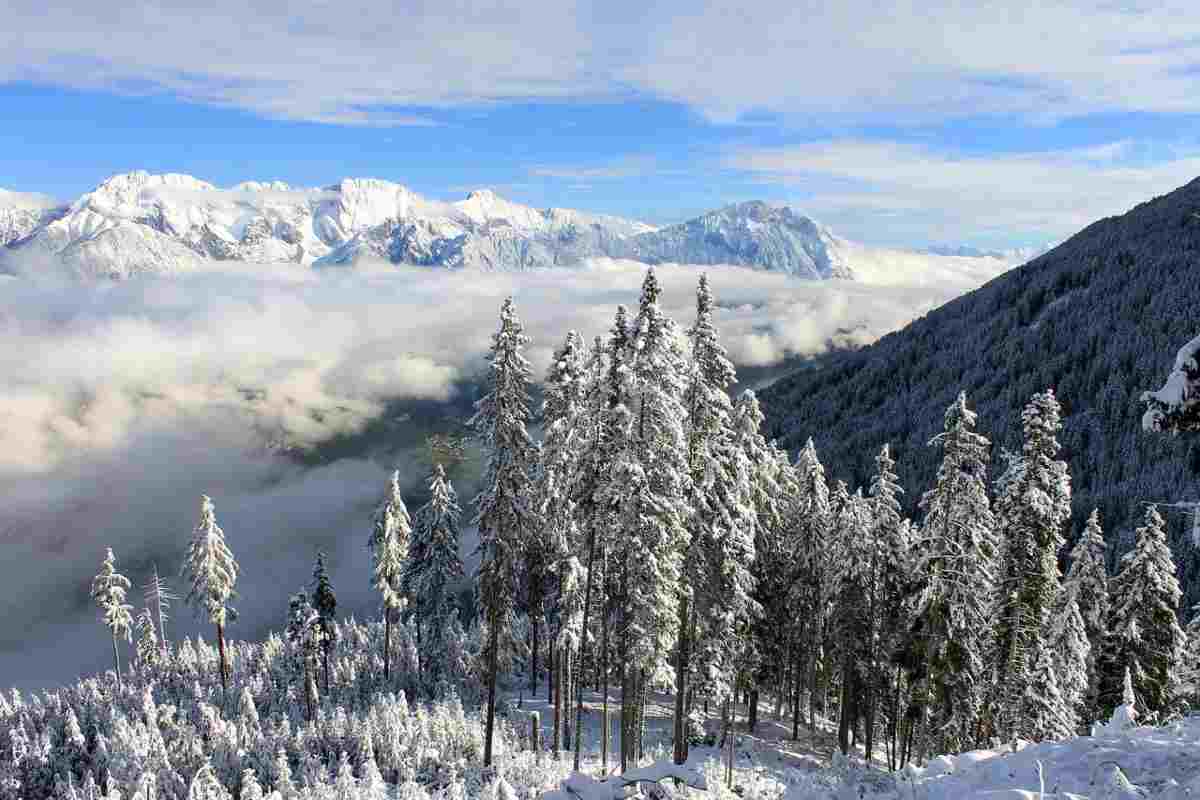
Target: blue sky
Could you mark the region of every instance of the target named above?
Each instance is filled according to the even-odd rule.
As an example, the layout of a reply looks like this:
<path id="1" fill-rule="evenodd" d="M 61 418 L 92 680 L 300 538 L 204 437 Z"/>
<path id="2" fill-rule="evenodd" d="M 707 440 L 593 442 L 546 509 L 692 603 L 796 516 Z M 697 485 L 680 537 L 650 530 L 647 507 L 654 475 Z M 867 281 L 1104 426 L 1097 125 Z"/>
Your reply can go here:
<path id="1" fill-rule="evenodd" d="M 0 33 L 0 187 L 72 198 L 114 173 L 137 169 L 185 172 L 223 186 L 250 179 L 319 186 L 350 175 L 387 178 L 444 200 L 485 185 L 526 204 L 567 206 L 667 223 L 730 202 L 756 198 L 792 203 L 851 239 L 902 246 L 960 242 L 992 247 L 1044 243 L 1200 176 L 1200 12 L 1183 2 L 1107 4 L 1013 0 L 1002 6 L 948 2 L 756 3 L 744 8 L 694 2 L 407 2 L 399 7 L 370 0 L 332 4 L 146 2 L 137 6 L 5 0 L 6 29 Z"/>

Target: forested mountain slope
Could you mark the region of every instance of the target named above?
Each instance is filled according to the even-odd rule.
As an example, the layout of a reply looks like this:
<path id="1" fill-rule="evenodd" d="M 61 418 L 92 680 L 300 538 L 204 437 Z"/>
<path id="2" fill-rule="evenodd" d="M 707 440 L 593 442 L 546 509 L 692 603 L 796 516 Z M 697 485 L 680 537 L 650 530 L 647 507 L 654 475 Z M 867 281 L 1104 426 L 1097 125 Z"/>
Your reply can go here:
<path id="1" fill-rule="evenodd" d="M 1147 434 L 1142 431 L 1140 392 L 1160 387 L 1178 349 L 1200 331 L 1200 182 L 1199 178 L 1169 194 L 1142 204 L 1122 216 L 1099 220 L 1049 252 L 934 311 L 868 347 L 782 379 L 761 394 L 769 434 L 794 453 L 811 435 L 830 474 L 861 486 L 871 473 L 872 459 L 882 443 L 892 442 L 910 511 L 933 480 L 940 453 L 926 443 L 941 430 L 943 411 L 963 389 L 980 415 L 980 430 L 993 439 L 993 474 L 1001 468 L 1001 447 L 1019 448 L 1020 410 L 1033 393 L 1052 386 L 1063 404 L 1065 429 L 1061 438 L 1074 485 L 1072 535 L 1077 534 L 1091 508 L 1100 507 L 1112 557 L 1125 550 L 1144 501 L 1172 502 L 1200 497 L 1200 440 Z M 1191 516 L 1171 514 L 1174 548 L 1185 589 L 1184 609 L 1200 598 L 1200 561 L 1187 545 Z"/>

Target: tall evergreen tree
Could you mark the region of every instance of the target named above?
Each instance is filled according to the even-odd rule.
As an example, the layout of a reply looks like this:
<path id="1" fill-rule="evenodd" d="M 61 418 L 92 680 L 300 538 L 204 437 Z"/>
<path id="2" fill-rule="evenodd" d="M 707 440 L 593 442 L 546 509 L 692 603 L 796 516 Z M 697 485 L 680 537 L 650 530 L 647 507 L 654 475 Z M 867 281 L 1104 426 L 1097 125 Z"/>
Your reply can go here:
<path id="1" fill-rule="evenodd" d="M 540 465 L 535 486 L 542 527 L 531 539 L 532 554 L 528 557 L 527 591 L 531 621 L 534 625 L 532 662 L 535 668 L 530 671 L 531 692 L 536 692 L 538 659 L 539 627 L 553 616 L 561 621 L 560 612 L 563 571 L 572 567 L 566 560 L 577 547 L 573 485 L 578 478 L 581 442 L 585 433 L 581 424 L 582 402 L 586 387 L 586 354 L 582 339 L 572 329 L 552 357 L 543 386 L 542 420 L 544 428 Z"/>
<path id="2" fill-rule="evenodd" d="M 892 655 L 900 645 L 900 633 L 906 626 L 904 601 L 908 590 L 909 574 L 909 527 L 903 517 L 899 496 L 903 493 L 889 446 L 885 444 L 876 458 L 876 472 L 870 487 L 868 553 L 870 574 L 868 583 L 869 633 L 867 651 L 864 717 L 865 748 L 868 760 L 872 759 L 878 709 L 883 698 L 892 696 L 894 674 L 890 668 Z"/>
<path id="3" fill-rule="evenodd" d="M 487 676 L 488 698 L 484 758 L 485 766 L 492 764 L 495 704 L 501 625 L 508 619 L 515 602 L 525 541 L 540 524 L 532 504 L 532 474 L 537 453 L 526 429 L 530 416 L 529 380 L 531 371 L 522 350 L 528 341 L 510 297 L 502 305 L 499 330 L 493 337 L 486 393 L 476 404 L 476 411 L 470 422 L 487 456 L 481 490 L 475 499 L 480 540 L 479 598 L 487 623 Z"/>
<path id="4" fill-rule="evenodd" d="M 1091 662 L 1091 644 L 1087 636 L 1085 622 L 1079 609 L 1074 584 L 1065 583 L 1052 616 L 1048 647 L 1065 711 L 1065 715 L 1074 736 L 1087 716 L 1088 700 L 1090 682 L 1088 669 Z"/>
<path id="5" fill-rule="evenodd" d="M 125 638 L 127 642 L 132 642 L 132 606 L 125 602 L 126 594 L 131 585 L 127 578 L 116 571 L 114 552 L 108 547 L 101 569 L 92 582 L 91 595 L 102 613 L 102 621 L 110 631 L 113 646 L 114 666 L 119 687 L 122 682 L 118 647 L 117 643 L 119 638 Z"/>
<path id="6" fill-rule="evenodd" d="M 460 553 L 460 539 L 459 528 L 461 512 L 456 492 L 442 465 L 437 463 L 429 480 L 430 499 L 416 511 L 412 551 L 404 579 L 407 595 L 411 600 L 418 627 L 425 630 L 432 653 L 445 652 L 449 618 L 454 607 L 454 587 L 465 575 Z M 435 657 L 425 660 L 437 672 L 444 667 Z"/>
<path id="7" fill-rule="evenodd" d="M 680 585 L 677 642 L 675 720 L 675 762 L 684 763 L 687 757 L 687 738 L 684 734 L 690 658 L 694 649 L 709 677 L 708 688 L 719 703 L 731 696 L 735 674 L 747 643 L 744 628 L 757 613 L 757 601 L 752 597 L 755 525 L 750 461 L 732 425 L 732 405 L 727 392 L 737 375 L 721 344 L 713 319 L 714 301 L 705 276 L 701 276 L 697 290 L 696 322 L 688 332 L 692 350 L 686 397 L 687 411 L 686 441 L 690 515 L 686 557 Z M 692 642 L 690 633 L 695 621 L 700 640 Z"/>
<path id="8" fill-rule="evenodd" d="M 228 690 L 228 662 L 226 654 L 224 630 L 227 623 L 236 619 L 237 611 L 228 604 L 236 596 L 234 588 L 238 576 L 239 568 L 225 541 L 224 533 L 216 522 L 214 505 L 208 496 L 202 496 L 200 520 L 196 527 L 181 571 L 191 586 L 186 602 L 205 613 L 216 629 L 220 658 L 220 669 L 223 689 Z"/>
<path id="9" fill-rule="evenodd" d="M 639 310 L 631 326 L 631 344 L 627 352 L 629 389 L 628 427 L 629 443 L 624 455 L 613 466 L 615 480 L 609 485 L 610 498 L 621 505 L 615 550 L 623 553 L 620 622 L 622 660 L 625 672 L 623 743 L 623 766 L 636 759 L 639 729 L 634 702 L 645 691 L 647 678 L 661 669 L 674 646 L 678 611 L 678 589 L 688 537 L 688 474 L 684 395 L 686 384 L 686 365 L 675 322 L 663 313 L 659 304 L 660 287 L 652 268 L 643 281 Z"/>
<path id="10" fill-rule="evenodd" d="M 371 553 L 373 568 L 372 575 L 374 588 L 380 593 L 385 626 L 383 655 L 385 680 L 390 677 L 390 646 L 393 617 L 403 611 L 407 602 L 403 589 L 403 584 L 412 535 L 412 524 L 400 491 L 399 480 L 399 470 L 394 470 L 391 476 L 383 498 L 374 515 L 372 531 L 368 546 Z"/>
<path id="11" fill-rule="evenodd" d="M 337 629 L 336 618 L 337 600 L 330 581 L 325 563 L 325 553 L 318 551 L 314 565 L 312 587 L 312 605 L 318 615 L 318 624 L 320 628 L 325 690 L 328 694 L 330 687 L 330 674 L 329 659 L 337 640 Z"/>
<path id="12" fill-rule="evenodd" d="M 989 626 L 996 567 L 994 520 L 986 486 L 990 441 L 975 430 L 976 414 L 968 408 L 965 393 L 961 393 L 945 412 L 943 432 L 930 441 L 930 446 L 941 446 L 943 455 L 934 488 L 924 493 L 919 505 L 925 516 L 915 548 L 915 577 L 920 588 L 916 601 L 918 649 L 922 663 L 917 672 L 932 701 L 929 708 L 936 752 L 959 752 L 975 742 L 988 678 L 985 670 L 986 634 Z"/>
<path id="13" fill-rule="evenodd" d="M 1083 621 L 1085 633 L 1090 646 L 1087 662 L 1088 688 L 1083 705 L 1084 723 L 1098 719 L 1095 715 L 1099 682 L 1096 663 L 1106 640 L 1106 628 L 1109 604 L 1106 559 L 1106 547 L 1101 526 L 1098 509 L 1094 509 L 1089 516 L 1083 533 L 1071 552 L 1069 569 L 1064 581 L 1064 586 L 1075 600 Z"/>
<path id="14" fill-rule="evenodd" d="M 994 732 L 1004 739 L 1015 733 L 1038 739 L 1038 732 L 1027 729 L 1030 720 L 1019 709 L 1032 684 L 1041 649 L 1046 648 L 1047 622 L 1060 588 L 1057 554 L 1063 545 L 1063 528 L 1070 515 L 1071 486 L 1066 463 L 1056 458 L 1060 448 L 1057 437 L 1061 429 L 1060 407 L 1052 389 L 1035 395 L 1022 413 L 1024 440 L 1021 456 L 1010 464 L 996 508 L 1006 547 L 997 599 L 999 618 L 995 633 L 993 660 L 995 672 L 992 718 Z"/>
<path id="15" fill-rule="evenodd" d="M 1161 713 L 1169 709 L 1177 694 L 1177 670 L 1185 642 L 1185 636 L 1178 623 L 1177 610 L 1181 594 L 1176 575 L 1176 570 L 1166 538 L 1165 523 L 1155 507 L 1149 506 L 1143 525 L 1137 529 L 1134 549 L 1122 557 L 1120 570 L 1111 582 L 1111 599 L 1107 636 L 1098 667 L 1100 674 L 1100 707 L 1108 713 L 1119 704 L 1125 670 L 1129 672 L 1138 707 L 1145 712 Z"/>

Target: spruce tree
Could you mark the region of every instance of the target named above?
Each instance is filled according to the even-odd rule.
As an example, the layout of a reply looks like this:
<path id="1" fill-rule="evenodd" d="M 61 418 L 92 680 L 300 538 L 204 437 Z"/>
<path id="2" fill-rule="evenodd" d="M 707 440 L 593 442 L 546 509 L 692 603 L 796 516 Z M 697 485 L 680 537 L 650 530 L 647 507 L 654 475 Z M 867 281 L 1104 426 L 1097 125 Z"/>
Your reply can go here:
<path id="1" fill-rule="evenodd" d="M 441 463 L 435 465 L 429 480 L 430 499 L 416 511 L 412 551 L 404 578 L 405 592 L 411 601 L 418 627 L 423 630 L 431 653 L 441 653 L 445 651 L 449 619 L 454 608 L 454 587 L 465 575 L 459 551 L 460 543 L 459 527 L 461 512 L 456 492 Z M 435 656 L 424 660 L 435 670 L 434 681 L 444 666 Z"/>
<path id="2" fill-rule="evenodd" d="M 732 405 L 726 389 L 736 380 L 735 370 L 719 340 L 713 319 L 714 303 L 705 275 L 698 285 L 696 322 L 688 332 L 692 350 L 686 398 L 687 410 L 686 441 L 690 515 L 683 579 L 680 583 L 675 708 L 676 763 L 683 763 L 688 756 L 684 727 L 689 661 L 693 647 L 704 672 L 709 676 L 708 689 L 719 704 L 731 696 L 735 677 L 748 643 L 747 626 L 758 614 L 758 605 L 753 596 L 755 519 L 751 464 L 732 424 Z M 692 642 L 690 632 L 695 623 L 699 639 Z"/>
<path id="3" fill-rule="evenodd" d="M 900 633 L 906 626 L 904 603 L 909 579 L 909 527 L 904 520 L 899 498 L 902 493 L 889 445 L 885 444 L 876 458 L 876 473 L 872 480 L 868 505 L 870 520 L 868 543 L 869 549 L 870 576 L 868 586 L 870 636 L 867 651 L 864 721 L 865 745 L 868 762 L 873 756 L 877 712 L 883 698 L 894 696 L 893 674 L 890 668 L 892 655 L 900 644 Z M 889 717 L 897 711 L 892 703 L 885 710 Z"/>
<path id="4" fill-rule="evenodd" d="M 582 340 L 574 330 L 567 332 L 564 342 L 554 353 L 544 381 L 541 414 L 544 429 L 540 465 L 535 486 L 542 527 L 530 540 L 531 552 L 528 557 L 527 592 L 531 620 L 534 625 L 532 663 L 535 667 L 530 671 L 531 693 L 536 691 L 538 658 L 539 628 L 543 623 L 549 626 L 549 617 L 560 619 L 562 572 L 571 566 L 564 560 L 576 547 L 575 509 L 572 498 L 574 482 L 578 479 L 581 440 L 584 434 L 581 418 L 585 384 L 586 354 Z"/>
<path id="5" fill-rule="evenodd" d="M 1056 458 L 1060 448 L 1057 437 L 1062 428 L 1059 405 L 1052 389 L 1035 395 L 1022 413 L 1024 441 L 1020 458 L 1011 463 L 1003 481 L 1004 490 L 996 505 L 1005 548 L 1002 572 L 997 594 L 998 620 L 993 651 L 994 685 L 992 715 L 993 731 L 1003 739 L 1016 732 L 1021 722 L 1020 706 L 1034 682 L 1033 673 L 1046 643 L 1048 617 L 1061 587 L 1056 556 L 1064 543 L 1063 528 L 1070 515 L 1071 486 L 1066 463 Z"/>
<path id="6" fill-rule="evenodd" d="M 195 530 L 181 571 L 192 587 L 186 601 L 199 611 L 203 611 L 216 629 L 220 658 L 220 668 L 223 690 L 228 690 L 229 667 L 226 655 L 224 630 L 227 623 L 236 619 L 237 611 L 228 604 L 236 595 L 234 589 L 239 570 L 238 566 L 225 542 L 224 533 L 216 522 L 214 505 L 208 496 L 202 496 L 200 520 Z"/>
<path id="7" fill-rule="evenodd" d="M 1120 569 L 1111 584 L 1107 638 L 1099 661 L 1100 683 L 1099 705 L 1106 714 L 1118 705 L 1122 693 L 1124 673 L 1128 670 L 1139 709 L 1155 715 L 1169 710 L 1178 693 L 1177 670 L 1185 643 L 1185 636 L 1178 623 L 1177 610 L 1181 595 L 1174 562 L 1166 539 L 1165 524 L 1154 505 L 1147 508 L 1143 525 L 1137 529 L 1134 549 L 1122 557 Z"/>
<path id="8" fill-rule="evenodd" d="M 320 630 L 325 689 L 327 694 L 330 689 L 330 674 L 329 659 L 337 640 L 337 629 L 336 618 L 337 600 L 330 581 L 325 563 L 325 553 L 318 551 L 314 565 L 312 587 L 312 605 L 317 613 Z"/>
<path id="9" fill-rule="evenodd" d="M 480 604 L 487 622 L 487 687 L 488 693 L 484 757 L 485 767 L 492 764 L 496 688 L 501 628 L 510 616 L 515 602 L 525 541 L 536 531 L 539 521 L 531 502 L 535 448 L 525 427 L 530 419 L 528 386 L 531 372 L 523 351 L 527 340 L 511 298 L 502 305 L 499 330 L 493 337 L 486 393 L 476 404 L 476 411 L 470 422 L 487 457 L 481 490 L 475 499 L 480 540 L 477 552 L 481 555 L 478 584 Z"/>
<path id="10" fill-rule="evenodd" d="M 920 588 L 916 600 L 918 651 L 923 662 L 915 671 L 932 700 L 928 709 L 937 752 L 959 752 L 975 742 L 988 680 L 985 669 L 986 633 L 989 627 L 996 568 L 994 521 L 986 486 L 990 441 L 975 430 L 976 414 L 968 408 L 965 393 L 961 393 L 944 414 L 944 430 L 928 444 L 941 447 L 943 455 L 935 486 L 923 495 L 918 507 L 925 513 L 915 550 L 914 576 Z"/>
<path id="11" fill-rule="evenodd" d="M 1097 508 L 1089 516 L 1083 533 L 1071 552 L 1069 569 L 1064 581 L 1064 587 L 1075 600 L 1083 621 L 1085 633 L 1090 647 L 1087 661 L 1088 689 L 1084 698 L 1082 711 L 1085 723 L 1096 720 L 1096 709 L 1099 680 L 1096 664 L 1106 640 L 1106 628 L 1109 605 L 1106 560 L 1106 547 Z"/>
<path id="12" fill-rule="evenodd" d="M 115 571 L 115 557 L 112 549 L 108 548 L 99 573 L 95 577 L 92 582 L 91 595 L 102 613 L 102 621 L 109 630 L 112 640 L 115 671 L 119 687 L 122 681 L 119 654 L 117 642 L 119 638 L 125 638 L 127 642 L 132 642 L 132 606 L 125 602 L 126 594 L 131 585 L 130 580 Z"/>
<path id="13" fill-rule="evenodd" d="M 608 497 L 620 507 L 620 524 L 614 549 L 622 554 L 621 647 L 625 674 L 623 742 L 623 767 L 636 758 L 638 726 L 633 701 L 644 693 L 648 677 L 659 671 L 675 644 L 679 584 L 688 537 L 688 474 L 684 395 L 686 384 L 685 361 L 674 321 L 663 313 L 659 304 L 660 288 L 652 268 L 643 282 L 638 314 L 630 327 L 631 344 L 627 352 L 629 389 L 628 424 L 618 421 L 615 428 L 628 427 L 628 447 L 613 465 L 614 477 L 608 488 Z"/>
<path id="14" fill-rule="evenodd" d="M 1072 731 L 1076 733 L 1087 716 L 1090 681 L 1088 665 L 1092 662 L 1091 645 L 1086 633 L 1086 625 L 1079 608 L 1075 592 L 1075 585 L 1068 583 L 1063 586 L 1060 599 L 1053 614 L 1048 648 L 1051 654 L 1053 667 L 1057 675 L 1057 683 Z"/>
<path id="15" fill-rule="evenodd" d="M 373 568 L 373 587 L 380 593 L 385 626 L 383 656 L 385 681 L 390 677 L 390 646 L 393 617 L 404 610 L 407 601 L 402 587 L 412 536 L 412 523 L 400 492 L 399 479 L 399 470 L 394 470 L 391 476 L 383 498 L 374 515 L 372 532 L 368 545 L 371 553 Z"/>

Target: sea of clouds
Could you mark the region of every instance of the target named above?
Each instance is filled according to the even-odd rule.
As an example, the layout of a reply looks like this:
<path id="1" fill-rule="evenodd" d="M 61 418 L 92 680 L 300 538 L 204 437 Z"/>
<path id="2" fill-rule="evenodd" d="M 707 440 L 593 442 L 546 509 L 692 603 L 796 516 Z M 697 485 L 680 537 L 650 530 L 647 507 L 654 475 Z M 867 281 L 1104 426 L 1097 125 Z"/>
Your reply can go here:
<path id="1" fill-rule="evenodd" d="M 220 523 L 242 567 L 233 636 L 256 636 L 283 622 L 288 594 L 307 582 L 317 549 L 328 551 L 341 610 L 362 617 L 376 613 L 365 546 L 371 513 L 391 468 L 400 468 L 414 511 L 430 464 L 420 443 L 428 430 L 454 428 L 468 415 L 502 299 L 512 295 L 531 341 L 528 354 L 539 377 L 568 328 L 590 338 L 606 334 L 618 303 L 636 308 L 645 265 L 603 260 L 580 269 L 491 274 L 399 268 L 388 264 L 322 272 L 295 265 L 218 264 L 203 273 L 88 285 L 10 278 L 0 280 L 0 591 L 0 684 L 50 685 L 108 665 L 112 655 L 87 590 L 107 546 L 115 548 L 120 569 L 139 585 L 154 564 L 183 592 L 176 573 L 204 493 L 213 496 Z M 767 367 L 790 358 L 868 342 L 981 282 L 978 274 L 932 286 L 881 286 L 845 281 L 806 282 L 749 268 L 715 267 L 706 271 L 720 305 L 718 321 L 724 342 L 738 366 Z M 691 322 L 699 267 L 659 266 L 665 310 L 685 326 Z M 169 627 L 176 637 L 207 629 L 182 607 Z M 474 487 L 461 485 L 465 506 Z"/>

